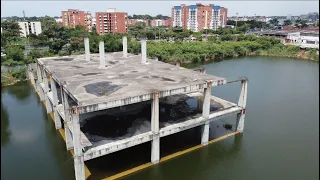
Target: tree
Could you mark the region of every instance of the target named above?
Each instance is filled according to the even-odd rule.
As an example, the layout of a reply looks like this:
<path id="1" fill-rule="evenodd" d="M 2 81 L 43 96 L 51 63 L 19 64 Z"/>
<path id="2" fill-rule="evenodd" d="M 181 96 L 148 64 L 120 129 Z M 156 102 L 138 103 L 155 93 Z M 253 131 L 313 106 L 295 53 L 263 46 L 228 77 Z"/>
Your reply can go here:
<path id="1" fill-rule="evenodd" d="M 288 20 L 285 20 L 283 25 L 286 26 L 291 25 L 292 24 L 291 20 L 287 19 Z"/>
<path id="2" fill-rule="evenodd" d="M 273 18 L 275 19 L 272 19 L 268 22 L 274 26 L 278 26 L 279 22 L 277 18 Z"/>
<path id="3" fill-rule="evenodd" d="M 14 61 L 18 62 L 22 62 L 24 61 L 24 57 L 23 48 L 22 50 L 21 46 L 13 45 L 9 46 L 5 49 L 6 58 L 8 59 L 12 59 Z"/>
<path id="4" fill-rule="evenodd" d="M 19 40 L 20 38 L 21 30 L 22 30 L 18 23 L 16 22 L 12 22 L 6 21 L 1 23 L 1 26 L 3 30 L 1 35 L 1 39 L 4 38 L 3 42 L 8 42 L 10 44 Z M 7 43 L 2 43 L 5 44 Z"/>
<path id="5" fill-rule="evenodd" d="M 155 19 L 163 19 L 163 18 L 162 14 L 158 14 L 160 15 L 155 16 Z"/>
<path id="6" fill-rule="evenodd" d="M 306 23 L 308 22 L 305 20 L 303 20 L 300 18 L 295 21 L 295 26 L 302 27 L 303 28 L 308 26 Z"/>

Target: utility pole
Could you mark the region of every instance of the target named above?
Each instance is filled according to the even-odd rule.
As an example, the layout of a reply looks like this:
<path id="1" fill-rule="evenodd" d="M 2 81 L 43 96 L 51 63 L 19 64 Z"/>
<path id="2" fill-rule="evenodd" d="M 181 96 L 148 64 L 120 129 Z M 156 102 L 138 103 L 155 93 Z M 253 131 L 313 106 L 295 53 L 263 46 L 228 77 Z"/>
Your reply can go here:
<path id="1" fill-rule="evenodd" d="M 27 35 L 27 41 L 29 48 L 30 46 L 29 39 L 29 35 L 25 34 Z M 23 16 L 25 22 L 26 20 L 25 15 L 25 11 L 23 9 Z M 29 32 L 28 30 L 29 34 L 31 33 Z M 29 25 L 29 24 L 28 23 L 28 25 Z M 26 47 L 25 48 L 26 50 Z"/>
<path id="2" fill-rule="evenodd" d="M 236 22 L 235 31 L 237 27 L 238 16 L 238 13 L 236 13 Z"/>

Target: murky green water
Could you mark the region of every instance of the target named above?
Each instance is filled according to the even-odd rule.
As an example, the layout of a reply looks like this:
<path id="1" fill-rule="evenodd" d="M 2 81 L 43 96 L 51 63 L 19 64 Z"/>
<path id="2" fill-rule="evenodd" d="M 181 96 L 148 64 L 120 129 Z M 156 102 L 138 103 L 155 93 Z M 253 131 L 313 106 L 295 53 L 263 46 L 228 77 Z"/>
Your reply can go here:
<path id="1" fill-rule="evenodd" d="M 288 59 L 267 57 L 249 57 L 245 58 L 234 59 L 206 65 L 207 73 L 225 77 L 231 80 L 245 75 L 249 78 L 247 112 L 244 133 L 219 142 L 125 177 L 126 180 L 142 180 L 147 179 L 158 180 L 162 179 L 169 180 L 185 179 L 196 180 L 211 180 L 216 179 L 220 180 L 279 179 L 315 180 L 319 178 L 319 64 L 311 62 Z M 1 97 L 1 178 L 5 180 L 22 179 L 40 179 L 53 180 L 74 179 L 73 162 L 70 153 L 66 151 L 65 145 L 60 135 L 55 129 L 53 123 L 46 114 L 45 109 L 28 83 L 19 83 L 19 84 L 2 88 Z M 117 171 L 124 170 L 135 165 L 144 163 L 150 159 L 150 144 L 144 144 L 97 159 L 96 161 L 88 161 L 87 165 L 94 175 L 89 179 L 95 179 Z M 162 140 L 161 145 L 162 156 L 183 148 L 200 143 L 200 132 L 197 128 Z M 222 87 L 213 88 L 212 94 L 236 102 L 239 94 L 239 84 L 232 84 Z M 211 139 L 217 136 L 217 124 L 211 124 L 212 129 L 210 133 Z M 235 124 L 235 117 L 231 117 L 221 121 Z M 103 172 L 99 168 L 101 164 L 110 170 Z"/>

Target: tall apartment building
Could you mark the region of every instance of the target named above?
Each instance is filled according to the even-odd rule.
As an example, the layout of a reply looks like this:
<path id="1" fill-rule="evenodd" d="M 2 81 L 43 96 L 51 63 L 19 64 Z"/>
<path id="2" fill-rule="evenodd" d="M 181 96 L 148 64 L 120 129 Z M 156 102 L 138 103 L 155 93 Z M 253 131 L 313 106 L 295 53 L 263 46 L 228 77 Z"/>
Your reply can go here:
<path id="1" fill-rule="evenodd" d="M 125 12 L 116 12 L 116 10 L 114 9 L 108 9 L 107 12 L 96 12 L 96 32 L 101 35 L 101 34 L 110 33 L 126 33 L 128 30 L 128 14 Z"/>
<path id="2" fill-rule="evenodd" d="M 38 34 L 42 33 L 41 22 L 33 22 L 27 21 L 29 22 L 18 22 L 19 25 L 21 29 L 21 33 L 20 36 L 23 37 L 27 37 L 27 35 L 32 34 L 40 35 Z"/>
<path id="3" fill-rule="evenodd" d="M 62 24 L 65 26 L 75 28 L 76 25 L 81 25 L 86 26 L 89 32 L 91 32 L 92 28 L 92 17 L 90 12 L 81 11 L 77 9 L 68 9 L 68 11 L 62 11 Z"/>
<path id="4" fill-rule="evenodd" d="M 226 25 L 227 21 L 227 15 L 228 11 L 227 8 L 222 7 L 211 4 L 207 5 L 203 5 L 200 3 L 198 3 L 195 5 L 186 6 L 185 4 L 181 4 L 181 6 L 174 6 L 172 9 L 172 26 L 175 27 L 181 27 L 184 29 L 188 29 L 195 32 L 198 32 L 204 29 L 210 29 L 215 30 L 219 27 L 223 27 Z"/>

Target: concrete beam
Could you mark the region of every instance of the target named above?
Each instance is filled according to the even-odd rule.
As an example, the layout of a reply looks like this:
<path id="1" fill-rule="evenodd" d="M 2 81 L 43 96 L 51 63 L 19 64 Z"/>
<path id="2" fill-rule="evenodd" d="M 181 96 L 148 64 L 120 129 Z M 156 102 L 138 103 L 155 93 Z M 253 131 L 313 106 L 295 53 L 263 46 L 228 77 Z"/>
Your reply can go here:
<path id="1" fill-rule="evenodd" d="M 247 80 L 243 80 L 242 82 L 241 80 L 241 90 L 239 98 L 238 105 L 239 106 L 243 108 L 241 112 L 238 114 L 237 114 L 236 131 L 241 132 L 243 132 L 244 126 L 245 114 L 246 110 L 247 94 L 247 85 L 248 81 Z"/>
<path id="2" fill-rule="evenodd" d="M 80 114 L 92 112 L 116 107 L 123 106 L 140 102 L 147 101 L 152 99 L 152 93 L 148 94 L 144 95 L 131 97 L 125 98 L 118 100 L 106 102 L 98 104 L 81 106 L 77 106 Z M 159 98 L 170 96 L 178 94 L 185 94 L 194 92 L 198 92 L 198 91 L 203 89 L 207 84 L 199 84 L 197 85 L 193 85 L 186 87 L 169 90 L 160 91 L 159 94 Z"/>
<path id="3" fill-rule="evenodd" d="M 88 149 L 84 154 L 84 159 L 85 161 L 99 157 L 115 152 L 144 143 L 149 141 L 153 140 L 153 134 L 150 130 L 150 132 L 143 133 L 132 137 L 120 140 L 102 145 Z"/>
<path id="4" fill-rule="evenodd" d="M 194 119 L 187 120 L 183 122 L 174 124 L 160 129 L 159 133 L 160 135 L 160 137 L 164 137 L 170 135 L 189 129 L 202 125 L 203 125 L 207 122 L 209 122 L 217 120 L 221 118 L 229 116 L 236 113 L 239 113 L 242 109 L 242 108 L 237 106 L 235 107 L 231 107 L 224 110 L 218 111 L 215 112 L 210 114 L 208 119 L 203 117 L 199 117 Z"/>

